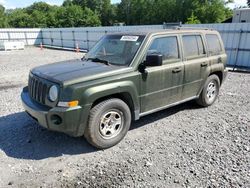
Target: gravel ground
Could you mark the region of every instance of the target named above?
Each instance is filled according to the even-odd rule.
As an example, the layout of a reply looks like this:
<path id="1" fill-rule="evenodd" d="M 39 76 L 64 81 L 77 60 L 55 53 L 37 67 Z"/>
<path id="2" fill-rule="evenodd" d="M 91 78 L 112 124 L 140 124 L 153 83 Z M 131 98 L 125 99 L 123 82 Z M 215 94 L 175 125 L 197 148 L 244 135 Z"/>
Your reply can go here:
<path id="1" fill-rule="evenodd" d="M 250 187 L 250 74 L 238 73 L 229 73 L 228 79 L 222 88 L 218 101 L 212 106 L 208 108 L 200 108 L 193 102 L 186 103 L 145 117 L 134 123 L 124 140 L 116 146 L 107 150 L 97 150 L 88 144 L 84 138 L 72 138 L 63 134 L 48 131 L 42 128 L 23 111 L 20 100 L 20 92 L 27 82 L 29 69 L 36 66 L 69 59 L 80 58 L 81 54 L 70 52 L 50 50 L 46 49 L 42 51 L 37 48 L 28 48 L 24 51 L 0 52 L 0 187 L 139 187 Z"/>

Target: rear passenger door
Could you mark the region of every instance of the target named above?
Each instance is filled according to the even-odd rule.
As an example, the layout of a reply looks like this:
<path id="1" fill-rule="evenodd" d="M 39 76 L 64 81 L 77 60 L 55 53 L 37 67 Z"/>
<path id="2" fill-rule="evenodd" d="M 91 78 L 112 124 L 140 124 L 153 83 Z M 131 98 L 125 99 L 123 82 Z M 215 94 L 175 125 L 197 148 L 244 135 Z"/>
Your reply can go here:
<path id="1" fill-rule="evenodd" d="M 208 72 L 209 64 L 205 49 L 204 40 L 203 36 L 200 34 L 184 34 L 186 35 L 182 35 L 182 44 L 183 50 L 184 64 L 185 70 L 183 88 L 183 93 L 182 98 L 183 100 L 192 98 L 198 95 L 199 92 L 201 88 L 203 81 L 206 77 L 206 72 Z"/>
<path id="2" fill-rule="evenodd" d="M 141 92 L 140 100 L 141 102 L 141 113 L 149 112 L 153 110 L 161 108 L 178 101 L 181 99 L 183 78 L 184 74 L 184 66 L 182 61 L 179 47 L 180 45 L 179 40 L 177 35 L 166 36 L 158 36 L 152 39 L 152 41 L 147 51 L 147 54 L 159 54 L 163 55 L 163 66 L 154 66 L 146 68 L 146 73 L 142 73 L 140 82 Z"/>

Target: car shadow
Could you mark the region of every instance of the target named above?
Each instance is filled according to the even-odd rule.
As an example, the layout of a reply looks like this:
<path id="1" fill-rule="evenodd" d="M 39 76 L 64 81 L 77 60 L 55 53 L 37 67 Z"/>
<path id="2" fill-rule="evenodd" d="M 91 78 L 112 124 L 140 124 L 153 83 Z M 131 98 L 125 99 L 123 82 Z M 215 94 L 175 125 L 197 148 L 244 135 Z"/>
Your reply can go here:
<path id="1" fill-rule="evenodd" d="M 12 114 L 6 116 L 0 117 L 0 148 L 7 156 L 19 159 L 41 160 L 46 158 L 62 156 L 63 155 L 74 155 L 94 152 L 99 151 L 93 147 L 82 137 L 78 138 L 74 138 L 62 133 L 53 132 L 41 127 L 31 118 L 24 112 L 20 112 Z M 199 106 L 194 104 L 193 102 L 190 102 L 180 105 L 158 112 L 152 114 L 141 118 L 140 121 L 133 122 L 130 131 L 141 127 L 145 125 L 170 116 L 183 110 L 199 108 Z"/>
<path id="2" fill-rule="evenodd" d="M 48 130 L 39 126 L 35 121 L 24 112 L 20 112 L 2 117 L 0 117 L 0 148 L 7 156 L 20 159 L 26 159 L 39 160 L 51 157 L 56 157 L 64 155 L 73 155 L 85 153 L 95 152 L 97 150 L 86 142 L 84 138 L 74 138 L 62 133 L 54 132 Z"/>

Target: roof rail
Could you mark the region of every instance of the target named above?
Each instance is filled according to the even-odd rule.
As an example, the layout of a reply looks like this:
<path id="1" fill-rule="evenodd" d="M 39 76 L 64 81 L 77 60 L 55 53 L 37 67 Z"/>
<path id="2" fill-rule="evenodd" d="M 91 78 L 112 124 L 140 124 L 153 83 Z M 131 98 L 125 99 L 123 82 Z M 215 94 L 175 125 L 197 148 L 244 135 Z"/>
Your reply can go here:
<path id="1" fill-rule="evenodd" d="M 168 23 L 164 22 L 163 25 L 163 29 L 172 29 L 174 27 L 181 27 L 182 26 L 182 22 L 174 22 Z"/>
<path id="2" fill-rule="evenodd" d="M 210 31 L 215 30 L 211 28 L 207 28 L 193 27 L 181 27 L 183 26 L 179 27 L 181 26 L 177 26 L 172 28 L 175 28 L 173 29 L 180 30 L 212 30 Z"/>

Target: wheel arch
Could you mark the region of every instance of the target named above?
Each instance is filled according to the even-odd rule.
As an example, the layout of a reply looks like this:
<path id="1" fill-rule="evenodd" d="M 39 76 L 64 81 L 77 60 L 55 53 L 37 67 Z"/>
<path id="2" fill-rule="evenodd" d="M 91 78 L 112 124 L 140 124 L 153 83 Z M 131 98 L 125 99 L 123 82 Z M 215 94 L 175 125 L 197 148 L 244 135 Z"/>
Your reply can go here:
<path id="1" fill-rule="evenodd" d="M 102 97 L 95 100 L 92 104 L 91 108 L 92 108 L 101 102 L 102 102 L 109 99 L 114 98 L 120 99 L 121 100 L 127 104 L 131 112 L 132 118 L 134 120 L 136 120 L 135 105 L 131 96 L 130 93 L 126 92 L 120 92 L 122 93 L 117 93 L 105 96 Z"/>
<path id="2" fill-rule="evenodd" d="M 211 72 L 209 75 L 209 76 L 214 75 L 218 76 L 218 77 L 220 81 L 220 86 L 222 84 L 223 80 L 223 75 L 222 71 L 213 71 L 215 72 Z"/>
<path id="3" fill-rule="evenodd" d="M 125 82 L 120 82 L 103 85 L 90 88 L 85 91 L 83 95 L 83 100 L 86 103 L 90 104 L 91 106 L 92 107 L 101 102 L 108 99 L 113 98 L 117 98 L 121 100 L 126 103 L 129 107 L 131 111 L 132 119 L 135 120 L 139 119 L 139 113 L 140 111 L 138 94 L 136 88 L 136 86 L 130 81 L 123 81 Z"/>

